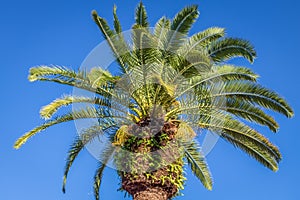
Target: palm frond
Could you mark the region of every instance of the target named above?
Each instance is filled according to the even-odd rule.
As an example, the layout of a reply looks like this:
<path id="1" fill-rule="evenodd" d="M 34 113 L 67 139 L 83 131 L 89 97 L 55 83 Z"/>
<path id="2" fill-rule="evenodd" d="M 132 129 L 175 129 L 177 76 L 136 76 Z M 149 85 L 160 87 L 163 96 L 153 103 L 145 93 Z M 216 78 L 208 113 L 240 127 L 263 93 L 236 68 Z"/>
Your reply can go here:
<path id="1" fill-rule="evenodd" d="M 194 141 L 186 143 L 182 143 L 185 150 L 185 158 L 186 158 L 191 169 L 194 174 L 202 183 L 208 190 L 212 190 L 212 185 L 213 183 L 211 174 L 207 164 L 205 160 L 205 158 L 201 152 L 200 149 L 199 145 Z"/>
<path id="2" fill-rule="evenodd" d="M 195 76 L 198 76 L 202 74 L 205 74 L 212 71 L 212 66 L 211 59 L 206 55 L 204 51 L 201 52 L 198 52 L 194 54 L 190 53 L 190 54 L 184 57 L 183 57 L 179 55 L 174 55 L 172 56 L 172 60 L 170 63 L 170 65 L 176 72 L 173 77 L 171 81 L 172 84 L 181 77 L 185 77 L 183 78 L 189 79 Z"/>
<path id="3" fill-rule="evenodd" d="M 225 29 L 223 28 L 216 27 L 212 27 L 200 32 L 193 35 L 183 44 L 179 50 L 179 54 L 183 55 L 184 57 L 193 51 L 197 50 L 201 50 L 206 47 L 213 42 L 222 37 L 225 35 Z"/>
<path id="4" fill-rule="evenodd" d="M 124 60 L 122 59 L 124 54 L 124 44 L 117 40 L 116 34 L 108 25 L 107 21 L 103 18 L 99 16 L 95 10 L 93 10 L 92 13 L 93 18 L 95 22 L 98 26 L 102 33 L 105 39 L 108 43 L 117 60 L 121 67 L 120 69 L 125 75 L 127 70 L 126 68 L 126 64 Z M 122 51 L 120 54 L 120 47 Z"/>
<path id="5" fill-rule="evenodd" d="M 70 168 L 72 167 L 73 163 L 81 151 L 83 150 L 84 146 L 92 141 L 97 137 L 102 134 L 107 130 L 111 128 L 116 126 L 115 124 L 111 123 L 106 123 L 108 124 L 96 125 L 92 126 L 86 129 L 82 132 L 80 137 L 76 137 L 75 141 L 72 144 L 68 152 L 68 155 L 66 161 L 64 174 L 63 179 L 63 183 L 62 190 L 64 194 L 66 190 L 65 190 L 67 178 Z"/>
<path id="6" fill-rule="evenodd" d="M 105 113 L 104 113 L 100 115 L 98 110 L 95 110 L 97 109 L 91 107 L 87 107 L 87 108 L 67 113 L 67 114 L 60 116 L 52 120 L 50 120 L 39 126 L 26 133 L 18 139 L 15 143 L 14 148 L 18 149 L 30 138 L 36 134 L 50 127 L 51 126 L 65 122 L 66 122 L 79 119 L 98 118 L 112 118 L 110 119 L 117 118 L 122 118 L 120 117 L 105 115 Z"/>
<path id="7" fill-rule="evenodd" d="M 215 96 L 224 96 L 227 98 L 231 98 L 236 99 L 245 100 L 251 103 L 255 103 L 263 107 L 283 114 L 288 117 L 292 117 L 293 115 L 293 111 L 292 109 L 285 100 L 276 93 L 258 84 L 253 83 L 249 82 L 239 82 L 231 81 L 227 83 L 226 84 L 224 88 L 220 93 L 212 95 Z"/>
<path id="8" fill-rule="evenodd" d="M 219 66 L 214 68 L 213 71 L 205 73 L 205 74 L 191 78 L 191 82 L 190 86 L 186 87 L 181 87 L 177 92 L 176 98 L 177 98 L 183 95 L 188 92 L 189 92 L 202 85 L 208 84 L 210 85 L 212 84 L 219 85 L 226 81 L 241 81 L 246 80 L 255 82 L 258 76 L 249 69 L 242 67 L 238 67 L 230 65 L 222 65 L 224 66 Z"/>
<path id="9" fill-rule="evenodd" d="M 136 9 L 135 17 L 136 25 L 140 28 L 144 27 L 145 28 L 149 26 L 148 19 L 147 15 L 146 10 L 142 2 L 140 2 Z"/>
<path id="10" fill-rule="evenodd" d="M 218 109 L 218 108 L 234 115 L 255 123 L 262 125 L 268 126 L 271 131 L 276 132 L 277 132 L 279 126 L 275 120 L 274 119 L 274 118 L 264 112 L 264 111 L 250 103 L 245 101 L 240 101 L 236 99 L 227 99 L 226 105 L 224 106 L 218 106 L 214 109 Z"/>
<path id="11" fill-rule="evenodd" d="M 117 8 L 115 4 L 113 8 L 114 23 L 114 28 L 116 33 L 119 34 L 123 31 L 122 30 L 121 25 L 116 12 L 117 10 Z"/>
<path id="12" fill-rule="evenodd" d="M 214 69 L 215 73 L 219 73 L 220 75 L 220 79 L 221 81 L 232 80 L 246 80 L 256 82 L 259 76 L 252 71 L 251 69 L 244 67 L 240 67 L 232 65 L 222 65 L 220 66 L 216 66 Z"/>
<path id="13" fill-rule="evenodd" d="M 81 72 L 77 73 L 74 70 L 59 66 L 38 66 L 40 67 L 36 67 L 30 68 L 28 79 L 31 82 L 39 80 L 42 77 L 57 75 L 58 76 L 67 77 L 75 79 L 82 79 L 82 74 Z"/>
<path id="14" fill-rule="evenodd" d="M 171 26 L 171 30 L 178 32 L 182 34 L 187 34 L 193 24 L 198 17 L 199 15 L 198 6 L 196 5 L 192 5 L 194 6 L 188 6 L 186 7 L 176 14 L 177 15 L 173 18 Z"/>
<path id="15" fill-rule="evenodd" d="M 224 135 L 221 137 L 234 146 L 237 147 L 242 150 L 256 160 L 263 165 L 267 167 L 273 171 L 278 171 L 278 162 L 275 158 L 271 156 L 267 153 L 263 151 L 259 148 L 251 143 L 246 142 L 242 142 L 227 135 Z"/>
<path id="16" fill-rule="evenodd" d="M 85 97 L 69 96 L 70 95 L 59 98 L 55 100 L 49 104 L 41 108 L 40 113 L 41 117 L 45 119 L 50 119 L 57 111 L 57 110 L 63 106 L 67 106 L 74 103 L 87 103 L 94 104 L 102 106 L 108 107 L 111 105 L 109 101 L 109 100 L 97 98 L 98 97 L 93 98 Z"/>
<path id="17" fill-rule="evenodd" d="M 105 72 L 99 68 L 93 68 L 90 73 L 84 71 L 80 71 L 76 72 L 70 69 L 64 67 L 56 66 L 40 66 L 38 67 L 34 67 L 30 69 L 28 80 L 33 81 L 46 81 L 55 82 L 60 84 L 67 85 L 75 87 L 86 90 L 91 92 L 96 93 L 102 96 L 112 96 L 111 90 L 112 86 L 119 77 L 113 77 L 109 76 L 109 72 Z M 94 74 L 98 74 L 97 78 L 93 73 Z"/>
<path id="18" fill-rule="evenodd" d="M 94 67 L 88 72 L 86 72 L 84 73 L 89 82 L 93 88 L 100 87 L 106 84 L 110 84 L 112 85 L 116 83 L 121 78 L 118 76 L 113 76 L 109 71 L 105 70 L 100 67 Z"/>
<path id="19" fill-rule="evenodd" d="M 241 100 L 227 98 L 224 102 L 220 104 L 209 102 L 199 102 L 198 104 L 196 98 L 195 100 L 191 99 L 192 103 L 188 101 L 181 101 L 180 106 L 176 107 L 169 111 L 166 115 L 167 118 L 176 117 L 174 116 L 183 115 L 189 113 L 196 115 L 201 115 L 202 109 L 210 110 L 214 110 L 227 112 L 228 114 L 243 118 L 244 119 L 261 125 L 266 126 L 273 132 L 277 132 L 279 127 L 278 123 L 274 119 L 274 118 L 267 114 L 262 110 L 258 107 L 249 102 L 245 101 L 239 101 Z"/>
<path id="20" fill-rule="evenodd" d="M 176 14 L 172 21 L 168 38 L 168 41 L 166 46 L 166 50 L 169 51 L 174 52 L 179 48 L 181 43 L 183 42 L 191 27 L 199 15 L 198 8 L 198 6 L 194 5 L 186 7 Z"/>
<path id="21" fill-rule="evenodd" d="M 243 57 L 247 59 L 250 63 L 253 63 L 255 58 L 256 58 L 256 52 L 254 48 L 250 43 L 251 42 L 242 39 L 230 38 L 225 38 L 225 39 L 214 42 L 209 46 L 208 51 L 210 55 L 215 62 L 222 62 L 235 57 Z"/>
<path id="22" fill-rule="evenodd" d="M 94 178 L 94 195 L 96 200 L 98 200 L 100 199 L 99 194 L 99 190 L 101 185 L 103 173 L 106 166 L 112 156 L 113 156 L 115 148 L 111 146 L 108 146 L 106 150 L 102 152 L 101 157 L 101 163 L 99 163 L 99 165 L 96 171 Z"/>
<path id="23" fill-rule="evenodd" d="M 228 115 L 225 115 L 219 112 L 210 111 L 206 114 L 204 109 L 200 118 L 199 123 L 200 127 L 207 129 L 216 133 L 233 144 L 235 140 L 237 144 L 235 146 L 241 147 L 247 153 L 266 166 L 275 171 L 278 169 L 277 162 L 281 161 L 281 155 L 277 147 L 270 143 L 269 140 L 259 133 L 241 122 L 234 119 Z"/>
<path id="24" fill-rule="evenodd" d="M 154 31 L 154 38 L 156 42 L 156 45 L 159 50 L 165 50 L 165 47 L 168 36 L 168 33 L 170 29 L 171 24 L 170 20 L 165 17 L 163 17 L 159 19 L 155 26 Z"/>

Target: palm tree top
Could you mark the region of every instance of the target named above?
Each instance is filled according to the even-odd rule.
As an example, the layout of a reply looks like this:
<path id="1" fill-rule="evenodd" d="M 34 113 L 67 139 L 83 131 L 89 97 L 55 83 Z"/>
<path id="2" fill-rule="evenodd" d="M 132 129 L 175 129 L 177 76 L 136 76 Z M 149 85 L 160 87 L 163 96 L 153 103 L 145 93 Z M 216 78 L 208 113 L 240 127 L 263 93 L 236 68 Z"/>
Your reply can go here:
<path id="1" fill-rule="evenodd" d="M 109 26 L 106 20 L 98 15 L 96 11 L 92 12 L 93 19 L 100 30 L 118 64 L 119 74 L 114 76 L 109 70 L 96 67 L 89 71 L 84 69 L 76 71 L 65 67 L 55 66 L 40 66 L 31 68 L 28 77 L 30 81 L 48 81 L 83 89 L 96 95 L 92 98 L 83 96 L 65 95 L 55 100 L 41 109 L 40 114 L 47 122 L 28 132 L 17 140 L 14 146 L 17 150 L 30 138 L 36 134 L 56 124 L 75 120 L 90 119 L 97 119 L 97 124 L 87 127 L 75 140 L 68 153 L 64 176 L 63 190 L 64 192 L 68 173 L 74 161 L 84 147 L 95 140 L 98 136 L 107 134 L 110 142 L 105 151 L 101 153 L 101 162 L 96 170 L 94 188 L 96 199 L 99 199 L 99 189 L 104 168 L 117 152 L 119 152 L 115 164 L 120 175 L 123 179 L 123 188 L 134 196 L 128 176 L 134 174 L 130 165 L 123 163 L 125 172 L 121 173 L 120 164 L 125 152 L 141 150 L 140 144 L 156 150 L 164 149 L 173 140 L 179 141 L 178 151 L 182 152 L 172 163 L 168 163 L 161 169 L 171 168 L 178 171 L 175 177 L 162 176 L 168 181 L 156 183 L 161 185 L 168 184 L 177 186 L 173 193 L 168 194 L 170 199 L 183 188 L 184 178 L 182 174 L 182 159 L 187 162 L 191 170 L 207 189 L 211 190 L 213 181 L 203 153 L 196 136 L 202 133 L 199 129 L 211 132 L 243 151 L 271 170 L 277 171 L 279 162 L 282 158 L 279 149 L 260 133 L 252 128 L 250 124 L 257 124 L 267 127 L 273 132 L 277 132 L 279 127 L 275 120 L 266 110 L 274 111 L 289 117 L 293 117 L 293 110 L 285 100 L 275 92 L 261 85 L 257 81 L 258 75 L 248 68 L 227 63 L 233 58 L 241 57 L 253 63 L 257 55 L 255 50 L 249 41 L 236 38 L 227 37 L 224 28 L 213 27 L 189 36 L 189 32 L 199 15 L 198 5 L 187 6 L 176 14 L 172 20 L 165 17 L 160 18 L 151 30 L 146 10 L 141 1 L 135 11 L 135 22 L 132 27 L 130 44 L 124 36 L 123 31 L 114 6 L 113 11 L 113 29 Z M 56 116 L 56 112 L 64 106 L 70 106 L 76 104 L 89 105 L 80 109 Z M 161 128 L 153 135 L 150 123 L 160 124 Z M 146 171 L 144 175 L 151 180 L 157 177 L 152 171 Z M 140 127 L 150 127 L 148 132 Z"/>

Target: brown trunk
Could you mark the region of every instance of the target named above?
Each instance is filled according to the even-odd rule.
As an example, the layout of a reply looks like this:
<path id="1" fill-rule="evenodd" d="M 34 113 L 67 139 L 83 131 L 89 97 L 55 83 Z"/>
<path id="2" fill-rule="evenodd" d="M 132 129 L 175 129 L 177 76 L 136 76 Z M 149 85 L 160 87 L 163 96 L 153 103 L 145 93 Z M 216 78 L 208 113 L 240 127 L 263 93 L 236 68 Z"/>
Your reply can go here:
<path id="1" fill-rule="evenodd" d="M 168 167 L 166 167 L 151 173 L 154 178 L 147 178 L 146 174 L 133 175 L 129 173 L 125 173 L 122 177 L 122 188 L 135 198 L 134 199 L 134 200 L 138 199 L 153 200 L 166 200 L 171 198 L 175 196 L 178 191 L 178 189 L 176 185 L 172 183 L 167 179 L 163 181 L 162 182 L 161 177 L 168 175 L 169 173 L 167 170 Z M 177 177 L 176 174 L 175 177 Z"/>
<path id="2" fill-rule="evenodd" d="M 136 200 L 167 200 L 168 198 L 167 192 L 158 187 L 146 187 L 148 188 L 144 188 L 144 190 L 138 191 L 134 194 L 133 195 L 133 199 Z"/>
<path id="3" fill-rule="evenodd" d="M 182 170 L 183 162 L 178 151 L 178 147 L 174 138 L 177 131 L 177 125 L 170 122 L 164 122 L 163 118 L 162 118 L 159 126 L 154 126 L 153 128 L 149 124 L 150 119 L 146 119 L 137 124 L 130 127 L 128 131 L 132 134 L 126 142 L 125 140 L 124 147 L 129 152 L 133 152 L 133 154 L 125 153 L 121 154 L 117 154 L 117 161 L 124 171 L 119 173 L 122 179 L 122 189 L 126 191 L 131 195 L 132 195 L 134 200 L 165 200 L 170 199 L 178 193 L 179 189 L 178 185 L 182 183 Z M 149 153 L 151 152 L 158 152 L 155 156 L 145 157 L 143 153 Z M 154 139 L 156 145 L 149 144 L 149 140 L 153 141 Z M 162 163 L 168 163 L 165 167 Z M 146 131 L 146 135 L 138 135 L 141 133 L 145 134 Z M 168 145 L 169 148 L 162 149 Z M 157 167 L 152 169 L 151 166 L 155 166 Z M 155 127 L 160 127 L 157 131 Z M 131 173 L 132 169 L 136 172 Z"/>

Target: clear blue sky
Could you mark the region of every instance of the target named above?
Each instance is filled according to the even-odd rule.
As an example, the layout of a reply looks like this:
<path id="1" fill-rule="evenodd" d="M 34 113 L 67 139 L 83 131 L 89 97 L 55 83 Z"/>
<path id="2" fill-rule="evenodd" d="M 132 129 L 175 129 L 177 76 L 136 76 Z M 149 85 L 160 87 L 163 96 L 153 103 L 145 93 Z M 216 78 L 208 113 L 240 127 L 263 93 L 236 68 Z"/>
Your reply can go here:
<path id="1" fill-rule="evenodd" d="M 100 15 L 112 22 L 112 9 L 114 2 L 118 7 L 118 12 L 125 31 L 133 23 L 133 13 L 138 1 L 128 0 L 105 1 L 101 0 L 86 1 L 82 0 L 30 0 L 24 1 L 18 0 L 6 1 L 2 0 L 0 8 L 0 44 L 1 72 L 0 86 L 2 91 L 0 103 L 1 109 L 0 144 L 0 199 L 19 200 L 93 200 L 92 187 L 92 179 L 97 161 L 85 151 L 78 158 L 71 171 L 67 186 L 67 194 L 62 194 L 61 187 L 64 164 L 68 147 L 76 134 L 74 124 L 70 123 L 56 126 L 32 138 L 24 147 L 17 151 L 12 148 L 14 141 L 22 134 L 42 122 L 38 114 L 40 107 L 64 93 L 71 93 L 71 88 L 60 86 L 53 83 L 29 83 L 26 78 L 30 67 L 43 64 L 55 64 L 78 68 L 85 57 L 102 39 L 90 15 L 92 9 L 96 9 Z M 214 179 L 214 191 L 208 191 L 189 173 L 184 196 L 175 199 L 205 199 L 214 200 L 218 199 L 245 200 L 255 199 L 292 200 L 300 199 L 299 190 L 300 173 L 298 169 L 300 162 L 300 125 L 299 116 L 300 108 L 299 97 L 300 85 L 299 80 L 300 68 L 299 64 L 300 26 L 299 16 L 300 4 L 298 0 L 249 1 L 233 0 L 190 0 L 184 1 L 164 0 L 156 1 L 144 0 L 152 25 L 163 15 L 171 17 L 184 6 L 188 4 L 199 4 L 201 15 L 192 32 L 199 31 L 211 26 L 225 27 L 229 36 L 240 37 L 250 40 L 256 47 L 259 56 L 254 65 L 242 63 L 261 75 L 260 83 L 277 91 L 288 100 L 295 110 L 296 116 L 291 120 L 275 115 L 281 126 L 279 133 L 275 135 L 265 128 L 258 128 L 281 149 L 283 156 L 279 171 L 274 173 L 263 167 L 239 151 L 221 141 L 207 157 Z M 106 170 L 101 191 L 102 199 L 123 199 L 124 194 L 116 191 L 119 181 L 112 170 Z"/>

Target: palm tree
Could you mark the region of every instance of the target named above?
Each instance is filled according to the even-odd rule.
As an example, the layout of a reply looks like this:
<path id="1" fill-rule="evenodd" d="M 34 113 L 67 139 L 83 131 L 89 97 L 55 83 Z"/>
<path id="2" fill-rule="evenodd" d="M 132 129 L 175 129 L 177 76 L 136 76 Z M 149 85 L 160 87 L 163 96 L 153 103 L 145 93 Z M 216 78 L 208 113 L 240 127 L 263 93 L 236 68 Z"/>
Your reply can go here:
<path id="1" fill-rule="evenodd" d="M 165 17 L 158 20 L 152 31 L 149 26 L 145 8 L 141 2 L 136 9 L 135 23 L 131 31 L 132 45 L 125 39 L 116 12 L 116 6 L 113 10 L 114 30 L 109 27 L 106 20 L 93 11 L 92 16 L 110 47 L 118 64 L 118 75 L 113 75 L 110 71 L 95 67 L 91 71 L 83 70 L 76 71 L 64 67 L 54 66 L 39 66 L 30 69 L 29 81 L 48 81 L 68 85 L 94 93 L 95 98 L 71 95 L 61 97 L 41 109 L 40 115 L 48 121 L 28 132 L 17 140 L 14 147 L 18 149 L 32 136 L 54 125 L 69 121 L 92 118 L 97 119 L 97 123 L 83 130 L 81 136 L 77 137 L 69 150 L 65 168 L 63 187 L 64 193 L 68 173 L 74 161 L 84 147 L 101 136 L 107 136 L 110 142 L 101 153 L 101 160 L 94 176 L 94 193 L 97 200 L 103 172 L 109 161 L 113 159 L 116 170 L 121 179 L 121 189 L 127 192 L 136 200 L 152 199 L 163 200 L 175 197 L 183 187 L 185 178 L 183 172 L 185 161 L 191 170 L 207 189 L 212 190 L 212 177 L 196 136 L 208 130 L 243 151 L 271 170 L 277 171 L 279 162 L 282 158 L 277 147 L 261 134 L 248 125 L 253 123 L 268 127 L 271 131 L 276 132 L 279 127 L 277 123 L 264 109 L 272 110 L 288 117 L 293 117 L 293 111 L 282 97 L 257 83 L 258 76 L 248 68 L 227 64 L 228 60 L 237 57 L 242 57 L 252 63 L 257 55 L 253 47 L 247 40 L 225 37 L 225 29 L 216 27 L 210 28 L 188 37 L 189 31 L 199 14 L 197 6 L 187 6 L 171 20 Z M 61 107 L 75 104 L 82 103 L 86 107 L 52 118 Z"/>

